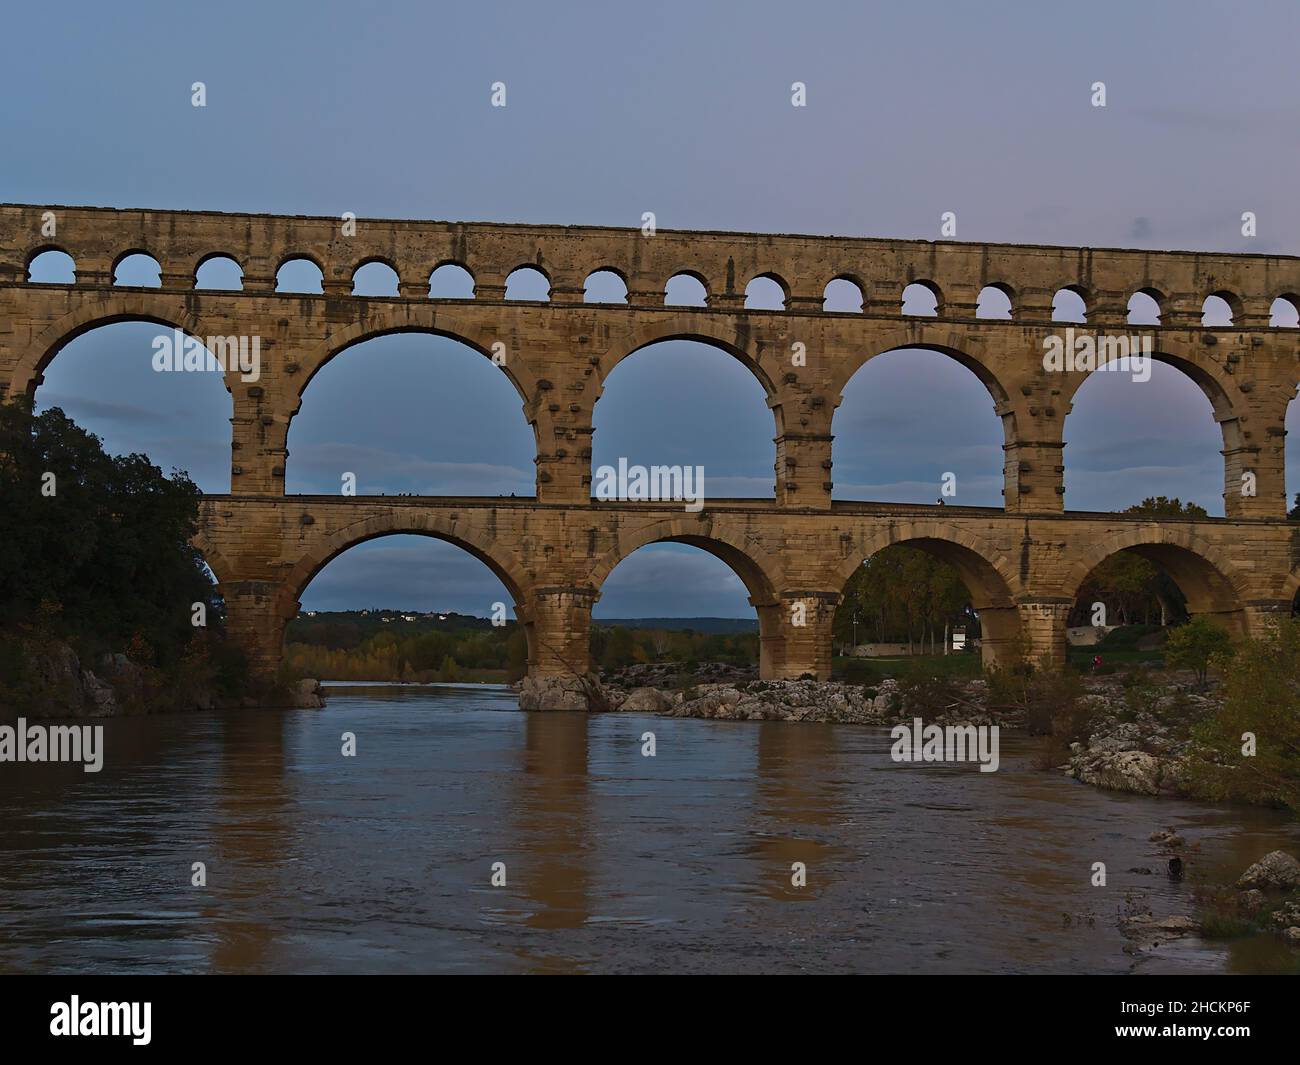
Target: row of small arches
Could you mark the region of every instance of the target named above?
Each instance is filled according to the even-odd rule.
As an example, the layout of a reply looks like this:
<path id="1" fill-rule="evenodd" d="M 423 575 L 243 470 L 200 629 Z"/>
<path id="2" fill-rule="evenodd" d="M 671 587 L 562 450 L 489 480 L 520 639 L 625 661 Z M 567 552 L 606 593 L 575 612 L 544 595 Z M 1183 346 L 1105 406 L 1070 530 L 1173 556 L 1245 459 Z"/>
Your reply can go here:
<path id="1" fill-rule="evenodd" d="M 317 264 L 306 258 L 292 258 L 277 270 L 275 292 L 319 295 L 323 290 L 323 273 Z M 195 289 L 215 291 L 241 291 L 243 270 L 232 257 L 214 256 L 202 261 L 195 274 Z M 364 297 L 398 297 L 399 275 L 386 263 L 374 261 L 361 265 L 354 273 L 352 295 Z M 445 263 L 430 274 L 428 296 L 435 299 L 473 299 L 475 294 L 475 278 L 462 266 Z M 144 253 L 133 253 L 117 261 L 112 284 L 137 287 L 161 287 L 161 268 L 156 259 Z M 66 253 L 50 249 L 31 259 L 27 281 L 62 284 L 75 284 L 75 263 Z M 507 277 L 505 299 L 548 302 L 551 282 L 537 266 L 520 266 Z M 615 270 L 606 268 L 588 274 L 584 288 L 584 302 L 600 304 L 627 304 L 627 283 Z M 824 288 L 822 310 L 833 313 L 861 313 L 866 302 L 862 288 L 855 282 L 843 277 L 832 279 Z M 745 309 L 786 310 L 788 295 L 786 288 L 773 274 L 753 278 L 745 289 Z M 906 286 L 901 294 L 900 312 L 906 316 L 938 316 L 942 300 L 941 290 L 930 281 L 916 281 Z M 704 281 L 689 272 L 671 276 L 664 289 L 664 305 L 705 307 L 709 297 Z M 1151 289 L 1133 293 L 1127 304 L 1127 322 L 1148 327 L 1161 324 L 1163 296 Z M 989 285 L 980 290 L 975 317 L 993 320 L 1013 319 L 1012 295 L 1004 285 Z M 1202 305 L 1202 325 L 1217 327 L 1234 325 L 1241 305 L 1231 293 L 1208 294 Z M 1088 302 L 1080 288 L 1061 288 L 1053 298 L 1052 320 L 1070 323 L 1087 322 Z M 1272 300 L 1269 326 L 1300 327 L 1300 299 L 1290 293 Z"/>

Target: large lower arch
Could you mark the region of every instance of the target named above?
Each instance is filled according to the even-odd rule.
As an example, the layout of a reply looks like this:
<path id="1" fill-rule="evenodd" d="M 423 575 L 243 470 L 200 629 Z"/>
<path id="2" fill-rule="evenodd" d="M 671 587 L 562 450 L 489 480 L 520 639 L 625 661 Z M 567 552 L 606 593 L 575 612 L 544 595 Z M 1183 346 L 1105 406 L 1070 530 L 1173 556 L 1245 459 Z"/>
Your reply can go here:
<path id="1" fill-rule="evenodd" d="M 832 455 L 836 499 L 871 499 L 888 502 L 932 503 L 939 499 L 948 503 L 988 506 L 1003 506 L 1006 453 L 1018 440 L 1016 412 L 997 376 L 983 362 L 948 344 L 910 343 L 879 349 L 857 363 L 835 392 L 831 429 L 834 440 Z M 889 430 L 889 447 L 852 447 L 855 436 L 860 446 L 864 436 L 878 446 L 876 418 L 862 416 L 887 393 L 899 406 L 881 408 L 877 415 L 892 416 L 915 415 Z M 874 372 L 894 373 L 894 387 L 866 394 L 862 376 Z M 863 456 L 889 455 L 892 467 L 889 473 L 866 466 Z M 980 386 L 993 401 L 975 416 Z M 913 465 L 909 471 L 899 469 L 905 455 Z M 907 406 L 909 389 L 914 408 Z M 915 432 L 913 439 L 897 435 Z M 963 369 L 950 369 L 949 362 Z"/>
<path id="2" fill-rule="evenodd" d="M 844 557 L 833 577 L 837 588 L 842 589 L 865 560 L 888 546 L 904 545 L 924 551 L 952 566 L 957 572 L 971 597 L 971 605 L 978 615 L 983 633 L 981 648 L 985 667 L 1004 667 L 1016 663 L 1032 652 L 1028 635 L 1023 632 L 1019 608 L 1020 582 L 1016 569 L 1008 558 L 972 534 L 934 522 L 891 522 L 886 527 L 868 531 L 853 541 L 851 552 Z"/>
<path id="3" fill-rule="evenodd" d="M 528 614 L 528 595 L 534 583 L 512 552 L 493 538 L 440 515 L 396 512 L 372 517 L 342 528 L 313 545 L 300 557 L 280 582 L 274 604 L 273 652 L 276 662 L 282 657 L 285 626 L 299 612 L 301 595 L 314 578 L 333 560 L 351 548 L 382 537 L 407 534 L 425 536 L 452 544 L 484 563 L 502 583 L 514 601 L 515 612 L 526 634 L 532 661 L 533 635 Z"/>
<path id="4" fill-rule="evenodd" d="M 1182 350 L 1170 342 L 1150 352 L 1150 360 L 1176 371 L 1198 388 L 1210 406 L 1209 417 L 1201 425 L 1218 424 L 1222 461 L 1222 482 L 1216 476 L 1214 496 L 1197 500 L 1214 515 L 1220 498 L 1229 517 L 1244 510 L 1247 490 L 1257 493 L 1273 490 L 1268 472 L 1260 466 L 1258 445 L 1248 449 L 1239 414 L 1245 407 L 1235 384 L 1215 364 L 1197 352 Z M 1069 463 L 1071 418 L 1082 390 L 1095 380 L 1122 381 L 1134 389 L 1151 389 L 1150 403 L 1134 401 L 1135 407 L 1165 413 L 1171 424 L 1165 427 L 1163 438 L 1154 433 L 1151 438 L 1169 440 L 1169 450 L 1185 454 L 1185 448 L 1177 448 L 1172 444 L 1179 421 L 1185 426 L 1188 416 L 1205 418 L 1204 407 L 1194 413 L 1178 410 L 1168 388 L 1163 388 L 1147 367 L 1120 359 L 1112 359 L 1088 373 L 1062 373 L 1061 401 L 1064 408 L 1063 435 L 1066 442 L 1066 504 L 1070 505 L 1070 473 L 1082 473 L 1079 463 Z M 1180 488 L 1152 480 L 1134 486 L 1127 500 L 1111 500 L 1109 505 L 1089 509 L 1118 509 L 1154 495 L 1189 497 L 1209 474 L 1203 471 L 1184 470 L 1189 478 L 1197 477 L 1193 485 Z M 1126 465 L 1137 467 L 1162 465 L 1163 455 L 1147 452 Z M 1245 489 L 1243 474 L 1254 473 L 1260 482 Z M 1106 433 L 1107 447 L 1114 447 L 1113 434 Z M 1264 431 L 1262 426 L 1255 431 L 1258 438 Z"/>
<path id="5" fill-rule="evenodd" d="M 125 322 L 141 322 L 178 330 L 196 339 L 203 340 L 211 331 L 206 329 L 198 315 L 182 308 L 173 297 L 158 297 L 148 293 L 132 292 L 105 296 L 57 320 L 33 339 L 19 360 L 7 384 L 7 395 L 34 397 L 43 372 L 66 345 L 84 334 L 102 326 Z M 230 375 L 225 375 L 225 386 L 230 392 Z"/>
<path id="6" fill-rule="evenodd" d="M 436 514 L 396 513 L 370 517 L 340 529 L 309 548 L 283 578 L 284 594 L 293 598 L 295 606 L 298 598 L 309 583 L 328 563 L 348 549 L 380 537 L 399 534 L 422 535 L 442 540 L 464 550 L 488 566 L 519 604 L 532 585 L 532 580 L 512 552 L 493 538 L 466 528 L 462 524 Z"/>
<path id="7" fill-rule="evenodd" d="M 947 356 L 974 374 L 988 392 L 995 404 L 1005 404 L 1010 397 L 1009 392 L 996 371 L 983 357 L 970 353 L 961 343 L 962 336 L 951 326 L 927 322 L 922 319 L 911 321 L 904 325 L 882 328 L 874 333 L 874 338 L 864 353 L 858 358 L 838 360 L 828 384 L 828 391 L 839 397 L 851 378 L 874 358 L 897 350 L 912 349 L 933 351 Z"/>
<path id="8" fill-rule="evenodd" d="M 701 523 L 693 519 L 670 519 L 654 523 L 621 538 L 615 547 L 596 557 L 588 573 L 588 582 L 597 600 L 608 576 L 619 564 L 641 548 L 656 543 L 677 543 L 697 548 L 715 556 L 728 566 L 743 583 L 759 618 L 760 654 L 760 677 L 769 678 L 780 674 L 784 635 L 782 627 L 778 572 L 774 560 L 727 531 L 710 528 L 701 529 Z"/>
<path id="9" fill-rule="evenodd" d="M 347 350 L 367 341 L 386 336 L 407 333 L 418 333 L 451 340 L 466 345 L 495 363 L 505 375 L 526 406 L 536 393 L 536 383 L 521 357 L 512 358 L 508 346 L 504 352 L 493 347 L 500 339 L 500 335 L 483 331 L 455 330 L 435 326 L 428 322 L 410 320 L 411 307 L 402 304 L 397 310 L 386 308 L 384 312 L 368 314 L 364 320 L 333 333 L 324 343 L 303 353 L 301 361 L 302 377 L 296 387 L 296 411 L 311 380 L 325 365 Z M 415 305 L 418 312 L 431 313 L 422 305 Z"/>
<path id="10" fill-rule="evenodd" d="M 154 317 L 129 316 L 110 321 L 87 321 L 73 329 L 41 359 L 41 371 L 24 386 L 15 382 L 15 396 L 29 399 L 36 414 L 58 407 L 82 429 L 98 437 L 108 455 L 140 455 L 165 472 L 181 470 L 205 493 L 226 493 L 231 489 L 230 435 L 234 406 L 230 376 L 221 368 L 232 349 L 238 373 L 238 350 L 228 348 Z"/>
<path id="11" fill-rule="evenodd" d="M 359 494 L 532 495 L 535 490 L 542 432 L 520 353 L 506 350 L 500 360 L 490 347 L 448 330 L 410 324 L 378 327 L 344 329 L 304 360 L 304 370 L 278 431 L 283 433 L 285 488 L 287 495 L 336 490 L 343 470 L 356 473 Z M 305 441 L 312 448 L 330 448 L 314 457 L 301 452 Z M 523 400 L 522 409 L 514 407 L 506 381 Z M 328 456 L 331 473 L 327 478 L 323 464 Z"/>
<path id="12" fill-rule="evenodd" d="M 620 362 L 644 348 L 661 341 L 678 340 L 698 342 L 718 349 L 735 358 L 753 374 L 770 398 L 778 394 L 773 376 L 780 370 L 779 362 L 788 355 L 788 350 L 773 344 L 766 347 L 732 323 L 729 329 L 726 321 L 706 314 L 677 314 L 634 329 L 624 344 L 607 352 L 599 362 L 599 388 Z"/>
<path id="13" fill-rule="evenodd" d="M 1110 533 L 1089 547 L 1068 570 L 1062 584 L 1063 590 L 1073 601 L 1085 581 L 1097 566 L 1117 552 L 1129 551 L 1150 561 L 1165 571 L 1186 597 L 1188 614 L 1206 615 L 1226 629 L 1236 639 L 1248 634 L 1248 618 L 1244 608 L 1250 597 L 1244 576 L 1223 553 L 1188 530 L 1172 526 L 1152 525 Z"/>
<path id="14" fill-rule="evenodd" d="M 613 373 L 602 379 L 593 405 L 591 435 L 591 490 L 599 498 L 609 498 L 607 474 L 625 460 L 629 466 L 701 469 L 707 483 L 695 487 L 710 499 L 773 498 L 773 429 L 780 436 L 782 415 L 759 379 L 742 367 L 734 352 L 709 341 L 702 346 L 680 338 L 646 344 L 619 361 Z"/>

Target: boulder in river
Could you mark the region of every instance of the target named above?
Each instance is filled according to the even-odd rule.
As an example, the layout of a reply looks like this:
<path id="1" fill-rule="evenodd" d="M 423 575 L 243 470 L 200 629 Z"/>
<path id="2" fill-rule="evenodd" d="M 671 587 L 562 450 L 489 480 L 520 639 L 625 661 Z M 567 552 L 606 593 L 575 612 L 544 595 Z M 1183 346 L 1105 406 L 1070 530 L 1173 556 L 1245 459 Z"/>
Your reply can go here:
<path id="1" fill-rule="evenodd" d="M 1300 863 L 1292 856 L 1281 850 L 1276 850 L 1266 855 L 1247 869 L 1237 882 L 1237 887 L 1248 888 L 1270 888 L 1293 889 L 1300 888 Z"/>
<path id="2" fill-rule="evenodd" d="M 609 695 L 594 674 L 537 677 L 525 677 L 519 684 L 519 708 L 526 711 L 545 710 L 602 711 L 610 708 Z"/>
<path id="3" fill-rule="evenodd" d="M 324 707 L 324 701 L 322 687 L 319 680 L 314 679 L 301 679 L 291 688 L 291 696 L 292 706 L 296 708 L 317 709 Z"/>
<path id="4" fill-rule="evenodd" d="M 672 699 L 663 692 L 653 687 L 641 687 L 633 690 L 619 702 L 617 709 L 623 712 L 660 713 L 672 705 Z"/>

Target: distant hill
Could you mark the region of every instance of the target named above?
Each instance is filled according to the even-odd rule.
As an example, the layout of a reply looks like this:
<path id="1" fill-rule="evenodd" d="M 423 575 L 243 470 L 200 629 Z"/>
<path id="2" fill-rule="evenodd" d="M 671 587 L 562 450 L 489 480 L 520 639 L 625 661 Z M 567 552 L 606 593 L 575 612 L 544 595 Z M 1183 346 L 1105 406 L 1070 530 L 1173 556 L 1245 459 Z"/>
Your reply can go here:
<path id="1" fill-rule="evenodd" d="M 685 618 L 597 619 L 593 619 L 593 626 L 606 628 L 621 627 L 632 629 L 657 629 L 673 631 L 682 631 L 689 630 L 704 634 L 757 632 L 758 628 L 758 619 L 705 617 Z"/>
<path id="2" fill-rule="evenodd" d="M 338 630 L 344 627 L 362 640 L 380 630 L 396 627 L 405 634 L 429 631 L 445 631 L 493 628 L 489 619 L 449 612 L 376 609 L 352 611 L 304 611 L 291 621 L 288 628 L 289 641 L 321 642 L 310 636 L 328 629 Z M 514 621 L 507 623 L 512 628 Z"/>

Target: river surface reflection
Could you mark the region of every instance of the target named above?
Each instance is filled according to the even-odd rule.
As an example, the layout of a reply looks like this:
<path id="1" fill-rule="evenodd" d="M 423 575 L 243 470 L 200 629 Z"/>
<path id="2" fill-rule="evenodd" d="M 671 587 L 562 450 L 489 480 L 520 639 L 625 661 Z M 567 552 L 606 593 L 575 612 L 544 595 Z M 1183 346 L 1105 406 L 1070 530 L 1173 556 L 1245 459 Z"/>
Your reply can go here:
<path id="1" fill-rule="evenodd" d="M 845 726 L 677 720 L 638 715 L 521 714 L 508 688 L 333 688 L 326 710 L 106 720 L 104 770 L 87 775 L 77 766 L 0 764 L 0 972 L 602 972 L 606 971 L 1111 972 L 1270 971 L 1292 966 L 1284 949 L 1259 939 L 1214 946 L 1188 939 L 1136 957 L 1125 953 L 1116 919 L 1130 893 L 1158 913 L 1191 912 L 1195 879 L 1226 882 L 1269 849 L 1298 849 L 1295 825 L 1272 813 L 1100 792 L 1032 768 L 1030 741 L 1003 738 L 1001 770 L 890 762 L 887 730 Z M 1183 884 L 1129 870 L 1164 865 L 1148 835 L 1172 825 L 1198 848 Z M 1095 861 L 1108 865 L 1108 887 L 1089 885 Z M 207 887 L 190 886 L 194 862 L 206 863 Z M 356 757 L 341 756 L 343 732 L 356 734 Z M 791 886 L 791 866 L 807 866 L 807 887 Z M 645 731 L 655 732 L 657 756 L 641 755 Z M 505 863 L 506 886 L 490 884 L 496 862 Z"/>

